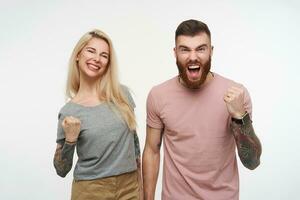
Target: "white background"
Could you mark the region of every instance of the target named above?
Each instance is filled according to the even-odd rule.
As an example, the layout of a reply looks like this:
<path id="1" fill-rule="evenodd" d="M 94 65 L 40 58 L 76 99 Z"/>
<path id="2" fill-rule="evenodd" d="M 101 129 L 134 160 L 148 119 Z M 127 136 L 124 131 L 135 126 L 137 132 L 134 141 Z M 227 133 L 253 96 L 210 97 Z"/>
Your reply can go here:
<path id="1" fill-rule="evenodd" d="M 151 87 L 177 75 L 177 70 L 173 53 L 175 29 L 181 21 L 192 18 L 201 20 L 207 23 L 212 33 L 212 42 L 215 47 L 212 64 L 212 71 L 244 84 L 248 89 L 252 97 L 254 126 L 263 146 L 263 151 L 260 167 L 253 171 L 248 170 L 240 165 L 240 200 L 262 199 L 283 200 L 299 199 L 300 174 L 299 143 L 299 82 L 298 77 L 300 65 L 299 58 L 300 15 L 299 13 L 300 3 L 295 0 L 269 1 L 204 1 L 200 0 L 190 1 L 137 1 L 98 0 L 82 1 L 1 1 L 0 14 L 0 86 L 1 96 L 0 101 L 1 123 L 0 166 L 0 200 L 18 199 L 39 200 L 63 200 L 69 198 L 73 171 L 64 179 L 57 176 L 52 163 L 55 147 L 57 116 L 59 110 L 64 103 L 64 93 L 68 59 L 75 44 L 84 33 L 94 28 L 100 28 L 109 34 L 114 42 L 119 62 L 119 69 L 121 81 L 132 89 L 137 106 L 138 133 L 143 147 L 145 139 L 145 104 L 147 95 Z M 156 192 L 156 199 L 160 199 L 161 187 L 161 179 L 159 179 Z"/>

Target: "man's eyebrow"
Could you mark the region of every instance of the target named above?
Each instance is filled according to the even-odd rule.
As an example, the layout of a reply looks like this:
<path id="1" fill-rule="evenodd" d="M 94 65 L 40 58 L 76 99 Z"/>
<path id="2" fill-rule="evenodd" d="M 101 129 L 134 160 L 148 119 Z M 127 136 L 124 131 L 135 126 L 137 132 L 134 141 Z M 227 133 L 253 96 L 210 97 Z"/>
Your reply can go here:
<path id="1" fill-rule="evenodd" d="M 196 49 L 203 47 L 208 47 L 208 45 L 206 44 L 202 44 L 198 46 L 197 45 Z M 190 48 L 184 45 L 179 45 L 178 49 L 179 48 L 183 48 L 190 49 Z"/>
<path id="2" fill-rule="evenodd" d="M 208 45 L 206 44 L 201 44 L 203 45 L 199 45 L 199 46 L 195 48 L 197 49 L 203 47 L 208 47 Z"/>
<path id="3" fill-rule="evenodd" d="M 179 48 L 187 48 L 188 50 L 189 47 L 183 45 L 179 45 L 178 49 Z"/>

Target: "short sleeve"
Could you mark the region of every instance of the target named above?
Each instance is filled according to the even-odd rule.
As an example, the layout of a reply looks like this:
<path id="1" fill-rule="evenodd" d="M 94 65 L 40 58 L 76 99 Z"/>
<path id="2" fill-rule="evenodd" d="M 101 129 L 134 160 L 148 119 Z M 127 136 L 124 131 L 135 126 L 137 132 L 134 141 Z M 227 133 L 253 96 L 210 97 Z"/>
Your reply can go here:
<path id="1" fill-rule="evenodd" d="M 243 86 L 245 92 L 244 95 L 244 106 L 246 110 L 250 115 L 251 120 L 252 118 L 252 103 L 250 95 L 246 87 Z"/>
<path id="2" fill-rule="evenodd" d="M 164 126 L 162 121 L 160 117 L 160 111 L 159 113 L 160 108 L 158 108 L 158 104 L 157 101 L 158 95 L 156 95 L 154 94 L 154 90 L 152 89 L 149 93 L 147 99 L 147 104 L 146 102 L 147 110 L 147 125 L 153 128 L 160 129 L 162 129 Z"/>
<path id="3" fill-rule="evenodd" d="M 130 106 L 134 109 L 136 106 L 132 96 L 128 88 L 129 87 L 127 87 L 123 85 L 122 84 L 122 88 L 124 92 L 124 93 L 126 96 L 129 102 Z"/>
<path id="4" fill-rule="evenodd" d="M 64 118 L 64 115 L 60 112 L 59 111 L 58 118 L 57 132 L 57 136 L 56 143 L 63 143 L 65 138 L 64 129 L 63 131 L 62 122 Z"/>

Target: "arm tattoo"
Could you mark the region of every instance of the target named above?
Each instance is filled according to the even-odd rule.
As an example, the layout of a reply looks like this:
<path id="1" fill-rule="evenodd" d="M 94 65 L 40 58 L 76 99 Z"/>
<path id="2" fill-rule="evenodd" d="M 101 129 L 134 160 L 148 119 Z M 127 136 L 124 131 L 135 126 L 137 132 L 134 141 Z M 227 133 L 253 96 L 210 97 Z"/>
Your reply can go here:
<path id="1" fill-rule="evenodd" d="M 54 166 L 58 175 L 62 177 L 65 177 L 71 169 L 72 167 L 73 161 L 73 157 L 76 144 L 72 144 L 64 143 L 64 145 L 57 148 L 55 153 L 54 160 Z"/>
<path id="2" fill-rule="evenodd" d="M 140 146 L 139 139 L 135 130 L 134 135 L 134 140 L 135 154 L 137 166 L 139 168 L 141 167 L 140 154 L 141 156 Z"/>
<path id="3" fill-rule="evenodd" d="M 138 177 L 139 193 L 141 194 L 139 194 L 141 197 L 143 190 L 143 185 L 141 164 L 141 159 L 140 146 L 139 139 L 137 135 L 136 131 L 134 131 L 134 139 L 135 153 L 137 168 Z"/>
<path id="4" fill-rule="evenodd" d="M 241 161 L 245 167 L 252 170 L 256 168 L 260 163 L 260 159 L 262 148 L 261 150 L 261 145 L 259 140 L 255 134 L 252 124 L 252 122 L 249 118 L 244 125 L 240 125 L 235 123 L 236 122 L 231 122 L 231 129 L 233 132 L 237 147 L 239 156 Z"/>
<path id="5" fill-rule="evenodd" d="M 139 139 L 135 130 L 134 135 L 134 139 L 135 153 L 136 158 L 139 158 L 141 153 L 140 152 L 140 146 Z"/>

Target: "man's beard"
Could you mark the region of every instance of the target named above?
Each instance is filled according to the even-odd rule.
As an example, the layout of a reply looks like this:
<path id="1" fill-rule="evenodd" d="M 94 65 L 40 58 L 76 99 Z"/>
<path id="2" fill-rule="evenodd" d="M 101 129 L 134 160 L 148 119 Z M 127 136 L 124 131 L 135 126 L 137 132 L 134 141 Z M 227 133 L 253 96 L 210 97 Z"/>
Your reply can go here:
<path id="1" fill-rule="evenodd" d="M 210 56 L 208 61 L 204 63 L 202 63 L 198 61 L 191 61 L 185 64 L 179 62 L 177 58 L 176 61 L 176 62 L 178 69 L 180 78 L 183 80 L 187 88 L 196 89 L 200 88 L 203 83 L 204 83 L 209 72 L 211 67 L 211 56 Z M 200 67 L 201 72 L 201 76 L 199 80 L 192 81 L 188 78 L 187 74 L 188 66 L 190 65 L 199 65 Z"/>

